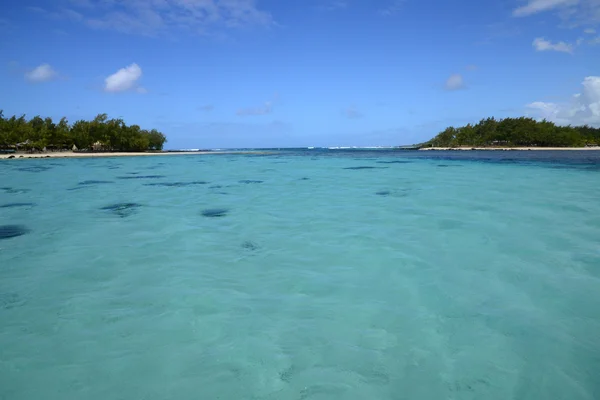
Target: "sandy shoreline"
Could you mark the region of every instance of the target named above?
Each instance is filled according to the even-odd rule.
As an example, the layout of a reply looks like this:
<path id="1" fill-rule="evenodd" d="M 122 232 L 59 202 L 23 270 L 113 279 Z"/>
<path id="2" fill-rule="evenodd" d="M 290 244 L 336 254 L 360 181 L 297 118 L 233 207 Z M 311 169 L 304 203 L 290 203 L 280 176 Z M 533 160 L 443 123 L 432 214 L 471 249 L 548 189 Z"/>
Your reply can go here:
<path id="1" fill-rule="evenodd" d="M 485 151 L 530 151 L 587 151 L 600 150 L 600 146 L 596 147 L 528 147 L 512 147 L 508 148 L 490 147 L 458 147 L 454 148 L 434 147 L 420 148 L 419 151 L 470 151 L 474 150 Z"/>
<path id="2" fill-rule="evenodd" d="M 0 159 L 20 159 L 43 158 L 77 158 L 100 157 L 121 157 L 144 156 L 157 156 L 180 155 L 196 155 L 219 154 L 260 154 L 260 152 L 242 151 L 215 151 L 175 152 L 123 152 L 89 153 L 77 153 L 70 151 L 64 152 L 54 152 L 35 154 L 20 153 L 6 154 L 0 154 Z"/>
<path id="3" fill-rule="evenodd" d="M 0 154 L 0 160 L 8 159 L 57 158 L 80 158 L 103 157 L 127 157 L 150 156 L 187 155 L 249 154 L 265 154 L 271 152 L 257 151 L 195 151 L 191 152 L 183 151 L 179 152 L 175 151 L 169 152 L 114 152 L 92 153 L 85 153 L 67 151 L 63 152 L 54 152 L 30 154 L 26 153 Z M 419 151 L 516 151 L 600 151 L 600 146 L 596 147 L 581 147 L 577 148 L 565 147 L 516 147 L 508 148 L 476 147 L 458 147 L 454 148 L 440 147 L 434 147 L 420 148 Z"/>

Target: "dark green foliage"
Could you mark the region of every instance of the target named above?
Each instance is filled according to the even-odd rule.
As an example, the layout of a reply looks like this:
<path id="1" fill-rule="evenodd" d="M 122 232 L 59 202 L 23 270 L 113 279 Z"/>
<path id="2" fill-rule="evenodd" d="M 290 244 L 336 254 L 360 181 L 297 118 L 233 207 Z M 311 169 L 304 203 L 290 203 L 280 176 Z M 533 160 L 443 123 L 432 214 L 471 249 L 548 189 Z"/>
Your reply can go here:
<path id="1" fill-rule="evenodd" d="M 503 147 L 521 146 L 528 147 L 581 147 L 600 144 L 600 128 L 594 128 L 586 125 L 577 127 L 567 126 L 558 126 L 551 122 L 545 120 L 539 121 L 529 118 L 523 117 L 519 118 L 509 118 L 498 120 L 491 118 L 485 119 L 474 125 L 469 124 L 460 128 L 449 127 L 440 133 L 436 137 L 421 146 L 426 147 L 459 147 L 463 146 L 484 147 L 494 146 Z"/>
<path id="2" fill-rule="evenodd" d="M 141 129 L 138 125 L 127 126 L 122 119 L 108 119 L 107 114 L 99 114 L 93 121 L 78 120 L 71 127 L 66 118 L 62 118 L 57 125 L 49 118 L 41 119 L 38 115 L 27 121 L 24 116 L 5 118 L 0 110 L 0 148 L 17 148 L 21 150 L 44 149 L 52 150 L 71 149 L 74 145 L 80 150 L 113 151 L 135 151 L 162 150 L 167 138 L 160 132 L 154 129 L 149 131 Z"/>

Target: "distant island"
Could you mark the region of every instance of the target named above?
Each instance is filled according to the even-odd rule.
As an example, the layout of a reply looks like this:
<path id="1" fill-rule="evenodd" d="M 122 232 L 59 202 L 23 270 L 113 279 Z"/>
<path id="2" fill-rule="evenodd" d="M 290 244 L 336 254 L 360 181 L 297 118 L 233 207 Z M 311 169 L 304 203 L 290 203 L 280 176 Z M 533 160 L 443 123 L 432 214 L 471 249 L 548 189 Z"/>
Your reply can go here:
<path id="1" fill-rule="evenodd" d="M 419 149 L 438 148 L 442 149 L 451 148 L 475 148 L 479 149 L 512 148 L 582 148 L 597 147 L 600 143 L 600 128 L 595 128 L 587 125 L 581 126 L 559 126 L 549 121 L 537 121 L 531 118 L 520 117 L 522 118 L 509 118 L 497 120 L 493 118 L 484 119 L 475 125 L 469 124 L 462 127 L 449 127 L 427 142 L 416 145 Z"/>
<path id="2" fill-rule="evenodd" d="M 134 152 L 161 151 L 167 139 L 164 134 L 154 129 L 148 131 L 141 128 L 137 125 L 126 125 L 122 119 L 108 119 L 107 114 L 100 114 L 91 121 L 79 120 L 71 125 L 64 117 L 56 124 L 50 117 L 44 118 L 36 116 L 28 120 L 24 116 L 5 118 L 2 111 L 0 111 L 0 153 L 11 153 L 16 151 L 33 153 L 42 152 L 74 151 L 97 152 Z"/>

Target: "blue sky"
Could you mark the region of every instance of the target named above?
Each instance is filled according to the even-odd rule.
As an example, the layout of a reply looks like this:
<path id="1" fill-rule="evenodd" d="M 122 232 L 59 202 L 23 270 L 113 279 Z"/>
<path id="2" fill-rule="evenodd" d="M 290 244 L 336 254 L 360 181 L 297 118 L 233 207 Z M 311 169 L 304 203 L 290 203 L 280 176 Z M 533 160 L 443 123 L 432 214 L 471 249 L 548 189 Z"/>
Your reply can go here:
<path id="1" fill-rule="evenodd" d="M 21 114 L 70 118 L 71 122 L 103 113 L 149 129 L 156 128 L 167 134 L 169 148 L 399 145 L 425 141 L 447 126 L 475 122 L 484 117 L 533 116 L 561 123 L 600 125 L 600 0 L 492 0 L 451 2 L 439 0 L 98 0 L 14 1 L 0 0 L 0 107 L 6 115 Z"/>

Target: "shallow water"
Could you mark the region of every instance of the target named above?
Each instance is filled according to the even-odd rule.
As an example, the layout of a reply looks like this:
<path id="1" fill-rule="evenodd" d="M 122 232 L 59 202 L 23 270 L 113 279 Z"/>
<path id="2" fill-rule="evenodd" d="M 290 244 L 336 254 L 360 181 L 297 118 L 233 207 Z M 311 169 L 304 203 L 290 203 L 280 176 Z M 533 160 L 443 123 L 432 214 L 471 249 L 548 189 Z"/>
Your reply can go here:
<path id="1" fill-rule="evenodd" d="M 600 156 L 589 152 L 435 152 L 301 152 L 260 156 L 220 155 L 59 160 L 11 160 L 0 163 L 0 226 L 22 227 L 23 234 L 0 239 L 0 399 L 425 399 L 600 399 Z"/>

